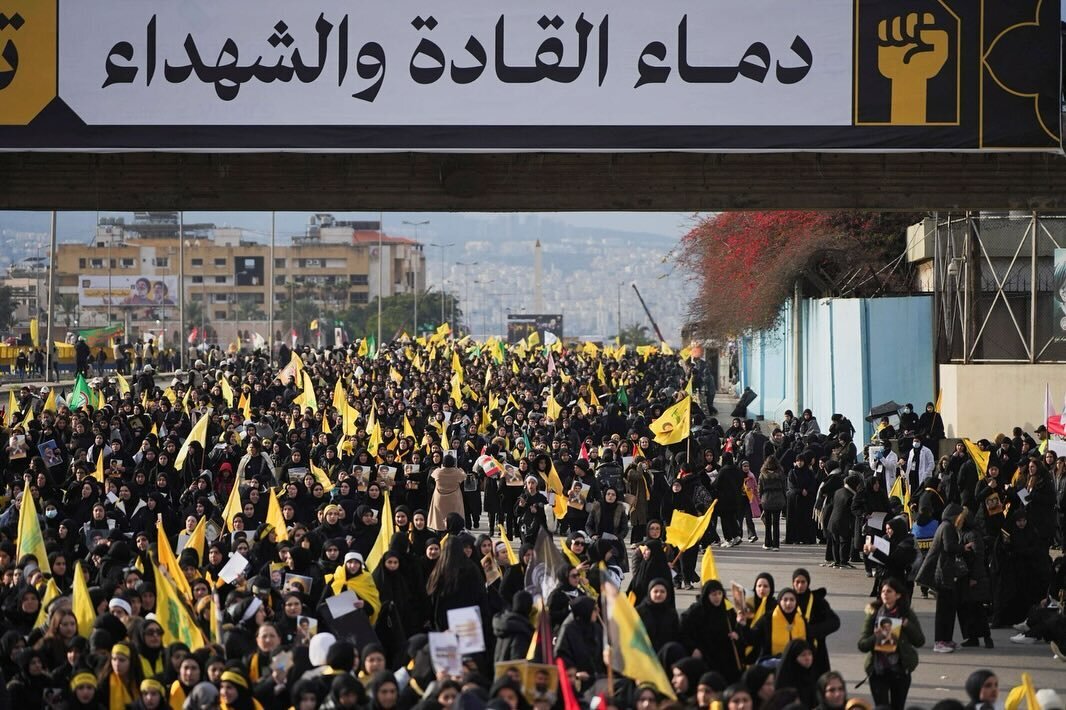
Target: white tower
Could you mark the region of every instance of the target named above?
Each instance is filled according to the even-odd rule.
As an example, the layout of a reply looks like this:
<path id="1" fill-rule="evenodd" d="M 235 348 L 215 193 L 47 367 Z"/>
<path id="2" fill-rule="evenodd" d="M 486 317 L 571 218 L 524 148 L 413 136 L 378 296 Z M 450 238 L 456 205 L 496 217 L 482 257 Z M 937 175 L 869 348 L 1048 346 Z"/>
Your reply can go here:
<path id="1" fill-rule="evenodd" d="M 539 238 L 534 245 L 534 306 L 533 311 L 539 314 L 544 313 L 543 286 L 543 276 L 542 247 Z"/>

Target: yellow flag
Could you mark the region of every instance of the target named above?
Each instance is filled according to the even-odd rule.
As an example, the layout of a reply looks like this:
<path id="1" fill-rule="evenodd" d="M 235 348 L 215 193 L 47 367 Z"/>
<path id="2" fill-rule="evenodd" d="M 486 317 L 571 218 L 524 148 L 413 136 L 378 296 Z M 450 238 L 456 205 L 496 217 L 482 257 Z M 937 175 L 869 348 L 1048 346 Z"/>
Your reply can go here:
<path id="1" fill-rule="evenodd" d="M 513 548 L 511 542 L 506 533 L 505 527 L 501 524 L 499 528 L 501 540 L 504 544 L 506 549 L 509 565 L 519 565 L 519 559 Z"/>
<path id="2" fill-rule="evenodd" d="M 272 487 L 268 491 L 268 503 L 266 517 L 266 523 L 274 527 L 278 542 L 288 541 L 288 535 L 285 521 L 282 515 L 280 503 Z"/>
<path id="3" fill-rule="evenodd" d="M 389 548 L 395 529 L 390 498 L 388 490 L 383 490 L 384 500 L 381 515 L 381 526 L 376 540 L 366 559 L 366 566 L 368 571 L 373 572 Z"/>
<path id="4" fill-rule="evenodd" d="M 31 405 L 31 407 L 27 411 L 22 420 L 21 423 L 24 427 L 28 427 L 28 424 L 35 420 L 35 413 Z"/>
<path id="5" fill-rule="evenodd" d="M 663 355 L 669 356 L 674 354 L 674 352 L 670 346 L 663 340 L 660 347 L 660 350 Z"/>
<path id="6" fill-rule="evenodd" d="M 515 360 L 512 360 L 511 365 L 513 374 L 519 374 L 520 371 L 517 364 Z"/>
<path id="7" fill-rule="evenodd" d="M 103 409 L 106 404 L 106 401 L 102 390 L 97 390 L 97 402 L 96 409 L 98 410 Z M 189 396 L 186 394 L 186 398 Z"/>
<path id="8" fill-rule="evenodd" d="M 338 378 L 334 388 L 332 400 L 332 406 L 340 412 L 344 412 L 344 407 L 347 403 L 347 397 L 342 382 L 341 378 Z"/>
<path id="9" fill-rule="evenodd" d="M 223 398 L 226 402 L 228 407 L 232 407 L 234 402 L 234 393 L 228 381 L 225 377 L 222 377 L 219 382 Z"/>
<path id="10" fill-rule="evenodd" d="M 61 595 L 61 593 L 53 578 L 49 578 L 46 587 L 45 592 L 40 601 L 40 610 L 34 626 L 35 629 L 44 626 L 47 622 L 47 608 L 50 603 Z"/>
<path id="11" fill-rule="evenodd" d="M 323 409 L 321 421 L 321 433 L 330 434 L 332 433 L 332 429 L 329 423 L 327 412 Z"/>
<path id="12" fill-rule="evenodd" d="M 14 416 L 19 410 L 16 394 L 14 388 L 9 391 L 9 397 L 6 415 L 7 424 L 11 425 L 14 424 Z"/>
<path id="13" fill-rule="evenodd" d="M 461 407 L 462 401 L 461 381 L 459 378 L 457 373 L 453 373 L 451 380 L 451 398 L 457 407 Z"/>
<path id="14" fill-rule="evenodd" d="M 186 542 L 184 549 L 192 549 L 197 552 L 200 565 L 203 565 L 205 561 L 206 543 L 206 516 L 201 516 L 197 524 Z"/>
<path id="15" fill-rule="evenodd" d="M 402 383 L 403 377 L 401 373 L 394 367 L 390 366 L 389 371 L 389 377 L 397 384 Z"/>
<path id="16" fill-rule="evenodd" d="M 460 383 L 464 382 L 465 374 L 457 351 L 453 351 L 452 355 L 451 366 L 454 374 L 457 375 Z"/>
<path id="17" fill-rule="evenodd" d="M 235 516 L 242 512 L 242 507 L 239 490 L 239 483 L 235 481 L 226 505 L 222 513 L 223 522 L 227 530 L 232 531 L 232 521 Z"/>
<path id="18" fill-rule="evenodd" d="M 178 452 L 174 464 L 176 470 L 181 471 L 188 453 L 191 443 L 196 442 L 200 444 L 202 448 L 206 449 L 206 439 L 207 429 L 210 422 L 211 409 L 202 414 L 200 418 L 192 428 L 189 435 Z"/>
<path id="19" fill-rule="evenodd" d="M 130 393 L 131 389 L 128 382 L 121 373 L 116 373 L 117 382 L 120 394 L 124 396 L 126 394 Z"/>
<path id="20" fill-rule="evenodd" d="M 679 511 L 675 511 L 666 532 L 667 543 L 682 551 L 686 550 L 698 545 L 707 530 L 717 503 L 716 499 L 702 516 L 696 516 Z"/>
<path id="21" fill-rule="evenodd" d="M 57 405 L 56 401 L 55 388 L 51 388 L 42 409 L 43 412 L 57 412 Z"/>
<path id="22" fill-rule="evenodd" d="M 329 492 L 333 489 L 334 485 L 330 480 L 326 472 L 312 461 L 310 463 L 310 469 L 316 481 L 322 485 L 325 492 Z"/>
<path id="23" fill-rule="evenodd" d="M 34 347 L 40 347 L 39 332 L 39 323 L 37 318 L 31 318 L 29 325 L 29 329 L 32 343 Z"/>
<path id="24" fill-rule="evenodd" d="M 102 450 L 98 453 L 98 457 L 93 475 L 98 482 L 103 483 L 105 479 L 103 460 L 103 452 Z"/>
<path id="25" fill-rule="evenodd" d="M 701 564 L 701 575 L 700 573 L 701 586 L 707 582 L 712 580 L 716 580 L 720 579 L 713 550 L 713 546 L 708 545 L 704 550 L 704 555 Z"/>
<path id="26" fill-rule="evenodd" d="M 51 574 L 46 548 L 40 527 L 36 504 L 27 486 L 21 500 L 18 522 L 16 564 L 25 554 L 33 554 L 37 559 L 38 566 L 45 575 Z"/>
<path id="27" fill-rule="evenodd" d="M 77 561 L 73 580 L 72 603 L 72 609 L 78 621 L 78 635 L 88 639 L 91 634 L 96 617 L 95 609 L 92 603 L 81 561 Z"/>
<path id="28" fill-rule="evenodd" d="M 690 376 L 684 389 L 685 393 L 691 397 L 693 394 L 693 378 L 694 377 Z"/>
<path id="29" fill-rule="evenodd" d="M 530 348 L 537 346 L 541 341 L 538 331 L 534 331 L 529 334 L 526 340 Z"/>
<path id="30" fill-rule="evenodd" d="M 368 443 L 368 450 L 371 456 L 378 457 L 378 448 L 383 442 L 382 432 L 379 424 L 375 421 Z"/>
<path id="31" fill-rule="evenodd" d="M 602 593 L 606 607 L 605 626 L 608 638 L 612 666 L 627 677 L 644 682 L 650 682 L 660 694 L 676 700 L 676 696 L 657 656 L 644 625 L 632 604 L 613 584 L 607 582 L 602 585 Z"/>
<path id="32" fill-rule="evenodd" d="M 553 462 L 546 481 L 547 488 L 555 494 L 555 499 L 553 505 L 553 512 L 557 518 L 562 518 L 567 512 L 568 499 L 560 477 Z"/>
<path id="33" fill-rule="evenodd" d="M 683 400 L 667 409 L 660 417 L 650 424 L 650 428 L 655 434 L 655 441 L 660 444 L 667 445 L 678 443 L 689 436 L 691 416 L 691 397 L 686 396 Z"/>
<path id="34" fill-rule="evenodd" d="M 310 408 L 317 412 L 318 406 L 313 384 L 310 376 L 306 370 L 301 370 L 302 391 L 297 401 L 301 403 L 301 406 Z"/>
<path id="35" fill-rule="evenodd" d="M 362 357 L 366 357 L 369 353 L 369 348 L 367 338 L 363 338 L 360 343 L 357 350 L 357 356 Z"/>
<path id="36" fill-rule="evenodd" d="M 415 433 L 406 413 L 405 412 L 403 419 L 403 436 L 406 438 L 416 439 Z"/>
<path id="37" fill-rule="evenodd" d="M 549 395 L 545 404 L 547 416 L 554 421 L 558 421 L 561 414 L 561 407 L 554 397 L 553 391 L 549 391 Z"/>
<path id="38" fill-rule="evenodd" d="M 192 603 L 193 597 L 190 585 L 179 565 L 160 518 L 157 522 L 157 554 L 158 564 L 167 572 L 175 587 L 184 596 L 186 603 Z"/>
<path id="39" fill-rule="evenodd" d="M 164 644 L 168 645 L 175 642 L 184 642 L 192 652 L 205 646 L 203 635 L 180 598 L 172 583 L 162 571 L 161 566 L 157 564 L 154 568 L 154 575 L 157 601 L 155 612 L 158 621 L 164 630 Z"/>
<path id="40" fill-rule="evenodd" d="M 1004 706 L 1005 710 L 1021 710 L 1023 701 L 1027 710 L 1041 710 L 1041 706 L 1036 696 L 1036 691 L 1029 673 L 1023 672 L 1021 676 L 1021 684 L 1011 689 L 1005 699 Z"/>
<path id="41" fill-rule="evenodd" d="M 987 475 L 987 470 L 990 458 L 990 452 L 983 451 L 968 438 L 963 438 L 963 442 L 967 451 L 973 459 L 977 467 L 983 476 Z"/>
<path id="42" fill-rule="evenodd" d="M 177 396 L 175 392 L 172 387 L 166 387 L 163 392 L 163 396 L 170 401 L 172 406 L 177 404 Z"/>

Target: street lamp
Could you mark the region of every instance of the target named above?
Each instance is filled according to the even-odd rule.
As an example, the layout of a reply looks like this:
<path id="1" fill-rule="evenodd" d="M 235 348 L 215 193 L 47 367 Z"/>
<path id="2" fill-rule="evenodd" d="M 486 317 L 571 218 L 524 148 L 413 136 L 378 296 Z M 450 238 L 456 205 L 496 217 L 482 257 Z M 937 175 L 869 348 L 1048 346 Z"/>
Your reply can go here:
<path id="1" fill-rule="evenodd" d="M 464 302 L 466 303 L 466 307 L 469 308 L 469 285 L 471 280 L 469 276 L 469 267 L 479 265 L 478 260 L 473 262 L 455 262 L 456 265 L 464 267 L 465 276 L 464 277 L 464 285 L 465 289 L 464 296 Z"/>
<path id="2" fill-rule="evenodd" d="M 414 296 L 413 315 L 413 328 L 414 336 L 418 338 L 418 299 L 417 272 L 415 266 L 412 266 L 412 288 Z M 417 244 L 418 240 L 418 230 L 420 226 L 425 226 L 430 224 L 430 220 L 426 220 L 414 222 L 403 219 L 402 224 L 414 227 L 415 234 L 414 239 Z"/>
<path id="3" fill-rule="evenodd" d="M 479 299 L 479 309 L 481 312 L 483 328 L 482 326 L 483 335 L 487 333 L 487 320 L 486 313 L 487 309 L 480 307 L 482 300 L 482 295 L 479 288 L 477 295 Z M 476 279 L 472 282 L 481 286 L 487 286 L 496 282 L 494 279 L 480 280 Z M 474 318 L 473 314 L 473 310 L 471 307 L 471 321 L 472 323 Z"/>
<path id="4" fill-rule="evenodd" d="M 429 246 L 441 249 L 441 317 L 440 324 L 445 323 L 444 297 L 445 291 L 444 285 L 445 281 L 445 249 L 454 246 L 456 243 L 444 243 L 440 244 L 436 243 L 430 243 Z"/>

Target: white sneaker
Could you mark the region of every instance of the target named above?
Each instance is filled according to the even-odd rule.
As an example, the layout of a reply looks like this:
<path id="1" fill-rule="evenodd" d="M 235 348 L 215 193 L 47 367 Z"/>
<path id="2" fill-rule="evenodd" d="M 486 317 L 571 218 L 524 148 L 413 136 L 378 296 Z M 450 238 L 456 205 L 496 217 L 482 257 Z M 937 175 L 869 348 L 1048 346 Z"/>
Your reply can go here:
<path id="1" fill-rule="evenodd" d="M 1026 633 L 1029 629 L 1029 625 L 1024 621 L 1013 625 L 1013 629 L 1021 633 Z"/>
<path id="2" fill-rule="evenodd" d="M 934 644 L 933 651 L 935 653 L 953 653 L 955 650 L 954 645 L 942 642 L 937 642 Z"/>
<path id="3" fill-rule="evenodd" d="M 1037 643 L 1037 639 L 1033 637 L 1028 636 L 1024 633 L 1020 633 L 1013 636 L 1011 636 L 1009 640 L 1013 643 L 1017 644 L 1030 645 Z"/>
<path id="4" fill-rule="evenodd" d="M 722 541 L 719 545 L 720 548 L 727 548 L 732 547 L 732 541 Z"/>

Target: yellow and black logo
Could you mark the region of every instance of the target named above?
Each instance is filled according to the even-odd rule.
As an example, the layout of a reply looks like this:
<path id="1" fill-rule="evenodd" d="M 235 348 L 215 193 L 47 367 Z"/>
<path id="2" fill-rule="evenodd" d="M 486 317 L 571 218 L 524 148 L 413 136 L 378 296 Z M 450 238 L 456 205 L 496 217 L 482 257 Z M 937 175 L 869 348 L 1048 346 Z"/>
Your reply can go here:
<path id="1" fill-rule="evenodd" d="M 56 96 L 57 78 L 57 0 L 0 0 L 0 125 L 27 125 Z"/>
<path id="2" fill-rule="evenodd" d="M 917 0 L 901 4 L 866 0 L 855 0 L 855 54 L 854 121 L 856 125 L 888 125 L 909 126 L 932 125 L 958 125 L 960 121 L 961 20 L 949 7 L 939 0 Z"/>

